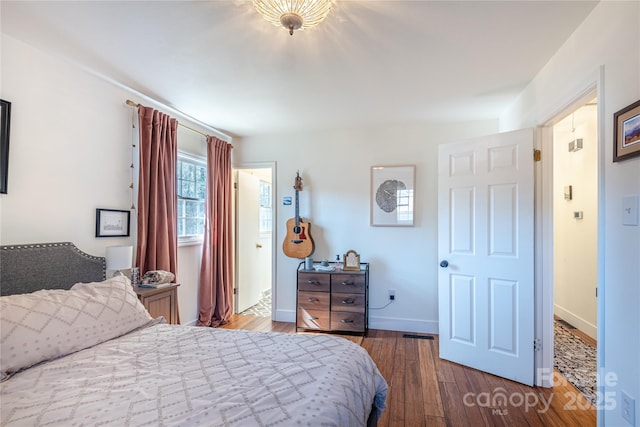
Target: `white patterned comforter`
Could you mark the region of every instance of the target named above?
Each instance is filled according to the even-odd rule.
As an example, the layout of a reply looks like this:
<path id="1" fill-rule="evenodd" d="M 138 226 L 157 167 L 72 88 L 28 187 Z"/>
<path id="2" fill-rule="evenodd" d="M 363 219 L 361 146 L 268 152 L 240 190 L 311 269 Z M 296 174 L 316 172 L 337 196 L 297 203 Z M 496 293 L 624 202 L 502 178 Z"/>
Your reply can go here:
<path id="1" fill-rule="evenodd" d="M 387 384 L 366 351 L 348 340 L 328 335 L 266 333 L 159 324 L 142 329 L 61 358 L 43 363 L 18 373 L 0 384 L 0 425 L 5 426 L 80 426 L 90 425 L 123 426 L 244 426 L 299 425 L 354 426 L 365 425 L 373 404 L 380 413 L 385 407 Z"/>

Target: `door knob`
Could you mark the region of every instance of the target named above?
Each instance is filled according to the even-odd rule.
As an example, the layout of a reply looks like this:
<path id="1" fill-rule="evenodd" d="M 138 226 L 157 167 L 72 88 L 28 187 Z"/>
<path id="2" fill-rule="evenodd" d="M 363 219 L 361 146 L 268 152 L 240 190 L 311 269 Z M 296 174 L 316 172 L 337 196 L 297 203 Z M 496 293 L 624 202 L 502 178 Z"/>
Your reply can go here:
<path id="1" fill-rule="evenodd" d="M 444 268 L 447 268 L 449 264 L 447 260 L 443 260 L 440 262 L 440 266 Z"/>
<path id="2" fill-rule="evenodd" d="M 262 245 L 260 244 L 256 244 L 256 248 L 262 248 Z"/>

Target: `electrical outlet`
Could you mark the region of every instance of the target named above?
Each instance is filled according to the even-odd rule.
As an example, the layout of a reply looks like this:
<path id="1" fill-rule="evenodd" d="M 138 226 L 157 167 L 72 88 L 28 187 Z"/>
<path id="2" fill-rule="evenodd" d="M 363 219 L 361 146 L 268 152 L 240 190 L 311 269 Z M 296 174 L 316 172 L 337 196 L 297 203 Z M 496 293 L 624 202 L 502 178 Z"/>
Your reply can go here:
<path id="1" fill-rule="evenodd" d="M 389 300 L 395 300 L 395 296 L 396 290 L 394 289 L 390 289 L 389 292 Z"/>
<path id="2" fill-rule="evenodd" d="M 635 426 L 635 400 L 628 395 L 628 394 L 621 390 L 621 406 L 622 416 L 625 420 L 629 422 L 631 426 Z"/>

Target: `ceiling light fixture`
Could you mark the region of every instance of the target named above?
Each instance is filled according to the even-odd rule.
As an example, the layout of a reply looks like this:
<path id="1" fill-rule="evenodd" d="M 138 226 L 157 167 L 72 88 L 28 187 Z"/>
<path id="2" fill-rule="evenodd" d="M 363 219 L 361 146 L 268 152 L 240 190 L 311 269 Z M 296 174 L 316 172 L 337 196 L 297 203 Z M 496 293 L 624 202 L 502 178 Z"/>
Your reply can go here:
<path id="1" fill-rule="evenodd" d="M 294 30 L 302 30 L 317 25 L 325 19 L 331 8 L 332 4 L 332 0 L 253 0 L 254 7 L 266 20 L 277 26 L 281 26 L 289 30 L 290 35 L 293 35 Z"/>

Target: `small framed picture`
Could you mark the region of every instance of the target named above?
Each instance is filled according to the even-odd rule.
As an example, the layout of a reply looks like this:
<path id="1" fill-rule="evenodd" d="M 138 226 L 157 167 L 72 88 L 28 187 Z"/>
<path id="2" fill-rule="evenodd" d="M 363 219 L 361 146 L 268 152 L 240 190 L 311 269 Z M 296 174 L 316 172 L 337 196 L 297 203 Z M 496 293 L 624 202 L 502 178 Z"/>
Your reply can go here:
<path id="1" fill-rule="evenodd" d="M 96 209 L 96 232 L 95 237 L 128 237 L 130 234 L 130 211 L 126 210 L 100 209 Z"/>
<path id="2" fill-rule="evenodd" d="M 352 270 L 360 271 L 360 255 L 354 250 L 348 250 L 343 256 L 343 270 L 347 271 Z"/>
<path id="3" fill-rule="evenodd" d="M 371 170 L 370 221 L 371 226 L 414 226 L 414 199 L 415 165 L 404 165 L 402 166 L 372 166 Z"/>
<path id="4" fill-rule="evenodd" d="M 613 161 L 616 162 L 628 159 L 633 157 L 640 156 L 640 100 L 614 113 L 614 146 Z"/>

